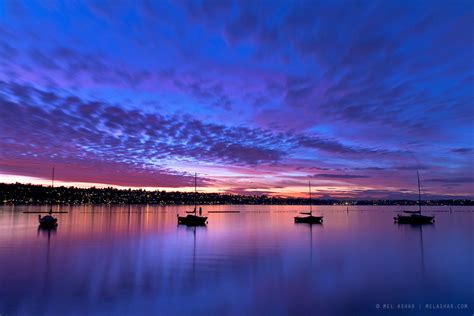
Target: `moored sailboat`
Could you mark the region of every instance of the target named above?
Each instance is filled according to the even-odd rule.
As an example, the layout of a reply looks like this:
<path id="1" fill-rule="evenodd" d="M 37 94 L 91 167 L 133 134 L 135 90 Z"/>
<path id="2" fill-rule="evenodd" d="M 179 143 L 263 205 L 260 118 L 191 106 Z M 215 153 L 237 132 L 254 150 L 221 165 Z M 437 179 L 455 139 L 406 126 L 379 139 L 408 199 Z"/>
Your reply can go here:
<path id="1" fill-rule="evenodd" d="M 185 212 L 189 215 L 183 216 L 179 216 L 181 215 L 177 214 L 178 224 L 182 224 L 190 226 L 199 226 L 206 225 L 208 217 L 204 216 L 202 216 L 202 209 L 200 206 L 199 211 L 199 216 L 197 213 L 197 205 L 196 196 L 194 200 L 195 202 L 193 211 L 187 211 Z M 195 174 L 195 196 L 197 193 L 197 174 Z"/>
<path id="2" fill-rule="evenodd" d="M 302 223 L 317 224 L 322 223 L 323 219 L 323 216 L 313 216 L 312 213 L 312 208 L 311 189 L 311 185 L 309 181 L 309 191 L 310 207 L 310 211 L 308 212 L 300 212 L 300 214 L 307 215 L 309 216 L 298 216 L 294 217 L 295 223 Z"/>
<path id="3" fill-rule="evenodd" d="M 54 184 L 54 174 L 55 170 L 53 166 L 52 175 L 51 192 L 50 201 L 50 205 L 49 214 L 44 216 L 38 215 L 39 225 L 40 227 L 45 228 L 55 228 L 57 225 L 57 218 L 56 218 L 52 216 L 53 210 L 52 211 L 53 199 L 52 199 Z"/>
<path id="4" fill-rule="evenodd" d="M 53 199 L 54 175 L 55 170 L 53 166 L 52 175 L 52 179 L 50 196 L 50 200 L 49 211 L 43 212 L 45 211 L 25 211 L 22 213 L 33 214 L 49 214 L 44 216 L 38 215 L 39 227 L 42 228 L 50 229 L 52 228 L 56 228 L 58 224 L 56 223 L 58 222 L 57 218 L 53 217 L 52 214 L 55 213 L 69 213 L 65 211 L 52 211 Z"/>
<path id="5" fill-rule="evenodd" d="M 51 215 L 46 215 L 44 216 L 38 215 L 39 221 L 39 226 L 43 228 L 53 228 L 57 227 L 57 218 L 56 218 Z"/>
<path id="6" fill-rule="evenodd" d="M 417 170 L 418 187 L 419 191 L 418 207 L 418 211 L 403 211 L 404 214 L 397 214 L 397 216 L 393 218 L 395 222 L 401 224 L 412 224 L 416 225 L 421 224 L 430 224 L 434 222 L 434 216 L 430 216 L 424 215 L 421 212 L 421 193 L 419 173 Z M 410 215 L 405 215 L 405 214 L 409 214 Z"/>

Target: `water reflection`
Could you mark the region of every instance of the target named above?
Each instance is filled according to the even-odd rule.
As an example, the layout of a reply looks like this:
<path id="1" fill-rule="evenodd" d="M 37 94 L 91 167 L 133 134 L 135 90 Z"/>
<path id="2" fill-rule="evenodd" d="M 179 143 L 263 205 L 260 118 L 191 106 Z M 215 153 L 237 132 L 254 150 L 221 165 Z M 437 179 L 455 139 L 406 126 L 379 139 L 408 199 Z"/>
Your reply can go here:
<path id="1" fill-rule="evenodd" d="M 176 214 L 184 210 L 179 207 L 132 206 L 123 207 L 109 206 L 71 207 L 68 214 L 58 214 L 60 224 L 56 230 L 38 230 L 36 217 L 21 213 L 25 208 L 1 208 L 0 216 L 0 313 L 7 315 L 25 315 L 180 314 L 295 314 L 319 313 L 324 315 L 381 314 L 375 308 L 376 303 L 470 303 L 473 297 L 472 214 L 464 212 L 438 213 L 436 225 L 425 226 L 393 225 L 391 218 L 395 208 L 348 208 L 327 207 L 317 210 L 325 215 L 324 225 L 294 224 L 295 208 L 290 206 L 211 206 L 212 222 L 206 227 L 176 226 Z M 457 314 L 451 310 L 447 315 Z"/>
<path id="2" fill-rule="evenodd" d="M 323 228 L 323 224 L 324 223 L 320 222 L 318 223 L 297 223 L 293 224 L 297 227 L 301 227 L 297 229 L 301 229 L 306 230 L 309 232 L 308 237 L 308 243 L 307 241 L 308 246 L 309 262 L 308 266 L 309 266 L 308 272 L 312 272 L 311 271 L 313 267 L 313 230 L 317 231 Z M 300 241 L 300 242 L 304 244 L 305 242 L 304 240 Z"/>

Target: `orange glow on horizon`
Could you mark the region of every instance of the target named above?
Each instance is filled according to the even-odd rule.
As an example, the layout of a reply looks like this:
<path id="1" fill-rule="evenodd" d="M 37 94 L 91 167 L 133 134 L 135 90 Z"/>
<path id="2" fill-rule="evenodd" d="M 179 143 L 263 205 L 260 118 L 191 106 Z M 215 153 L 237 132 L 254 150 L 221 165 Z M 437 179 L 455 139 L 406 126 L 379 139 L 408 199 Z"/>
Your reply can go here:
<path id="1" fill-rule="evenodd" d="M 225 176 L 221 177 L 212 177 L 208 175 L 203 176 L 211 181 L 207 182 L 207 186 L 200 185 L 198 179 L 198 186 L 197 191 L 200 193 L 211 193 L 245 195 L 266 195 L 270 197 L 274 197 L 309 198 L 308 186 L 301 184 L 276 187 L 271 184 L 282 178 L 275 176 L 262 177 L 262 181 L 257 183 L 243 177 L 231 176 L 232 180 Z M 352 185 L 346 182 L 333 180 L 315 180 L 312 184 L 312 197 L 316 199 L 358 199 L 357 193 L 366 191 L 377 190 L 377 187 L 367 186 Z M 59 186 L 83 188 L 112 188 L 124 190 L 130 189 L 135 190 L 178 192 L 194 192 L 194 186 L 172 187 L 157 186 L 155 187 L 144 187 L 124 186 L 102 183 L 72 182 L 55 180 L 55 186 Z M 51 180 L 42 178 L 3 174 L 0 173 L 0 183 L 17 183 L 50 186 Z M 386 192 L 399 193 L 397 187 L 384 187 Z M 388 199 L 385 197 L 374 195 L 371 199 Z M 417 191 L 405 191 L 405 193 L 416 195 Z M 469 194 L 465 198 L 470 199 Z"/>

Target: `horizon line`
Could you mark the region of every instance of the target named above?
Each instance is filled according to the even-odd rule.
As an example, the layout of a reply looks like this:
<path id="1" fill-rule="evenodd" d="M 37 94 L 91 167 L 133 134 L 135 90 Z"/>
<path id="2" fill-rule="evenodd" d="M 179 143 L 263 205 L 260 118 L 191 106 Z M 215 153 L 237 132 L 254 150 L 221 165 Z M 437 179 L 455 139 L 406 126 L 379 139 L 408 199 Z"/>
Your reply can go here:
<path id="1" fill-rule="evenodd" d="M 61 185 L 53 187 L 55 188 L 60 188 L 84 190 L 101 190 L 112 189 L 120 191 L 146 191 L 155 192 L 159 191 L 169 193 L 197 194 L 208 195 L 215 194 L 222 195 L 235 196 L 258 197 L 262 198 L 265 197 L 271 199 L 287 199 L 310 200 L 355 202 L 360 201 L 416 201 L 419 199 L 413 198 L 396 199 L 390 198 L 352 198 L 322 197 L 306 197 L 282 195 L 275 195 L 263 193 L 259 195 L 259 194 L 241 194 L 230 192 L 202 192 L 171 190 L 160 189 L 160 187 L 153 188 L 125 187 L 121 186 L 109 185 L 102 187 L 93 185 L 88 187 L 79 187 L 72 185 Z M 422 201 L 474 201 L 474 197 L 458 198 L 460 197 L 446 198 L 422 199 Z M 33 186 L 52 189 L 51 185 L 18 182 L 12 183 L 0 182 L 0 185 L 14 185 Z"/>

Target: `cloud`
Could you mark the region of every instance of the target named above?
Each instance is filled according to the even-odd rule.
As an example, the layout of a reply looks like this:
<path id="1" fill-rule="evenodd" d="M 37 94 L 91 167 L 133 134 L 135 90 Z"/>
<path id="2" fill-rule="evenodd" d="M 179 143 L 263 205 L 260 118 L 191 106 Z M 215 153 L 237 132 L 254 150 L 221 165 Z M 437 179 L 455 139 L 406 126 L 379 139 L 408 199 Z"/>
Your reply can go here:
<path id="1" fill-rule="evenodd" d="M 205 123 L 190 117 L 174 116 L 170 117 L 127 109 L 100 101 L 90 101 L 69 95 L 62 95 L 58 92 L 47 92 L 28 86 L 1 82 L 0 86 L 6 95 L 0 96 L 0 126 L 4 133 L 1 140 L 3 150 L 2 155 L 12 160 L 26 156 L 50 163 L 70 159 L 79 163 L 83 161 L 86 165 L 90 162 L 128 165 L 137 170 L 151 170 L 160 169 L 162 164 L 171 160 L 205 161 L 210 163 L 252 166 L 259 164 L 277 164 L 284 156 L 282 149 L 275 140 L 275 134 L 267 131 L 242 127 L 227 127 L 223 125 Z"/>
<path id="2" fill-rule="evenodd" d="M 278 166 L 284 170 L 287 159 L 291 157 L 294 150 L 309 148 L 315 148 L 329 153 L 355 156 L 388 155 L 385 150 L 361 148 L 344 145 L 334 140 L 326 140 L 315 136 L 302 135 L 295 133 L 280 133 L 265 129 L 240 126 L 229 126 L 201 121 L 189 116 L 169 116 L 127 108 L 101 100 L 87 100 L 60 90 L 45 90 L 15 83 L 0 82 L 0 126 L 5 132 L 1 142 L 4 149 L 2 154 L 7 161 L 23 161 L 27 164 L 36 163 L 40 165 L 64 164 L 69 161 L 80 169 L 83 181 L 111 181 L 115 184 L 124 184 L 117 177 L 127 172 L 119 173 L 109 179 L 106 173 L 111 170 L 102 166 L 116 166 L 121 170 L 129 166 L 131 172 L 137 174 L 135 181 L 129 176 L 131 185 L 137 184 L 142 178 L 144 186 L 154 183 L 153 177 L 172 184 L 183 183 L 176 179 L 172 181 L 165 177 L 180 177 L 184 175 L 166 167 L 178 163 L 198 164 L 203 162 L 211 165 L 251 167 Z M 353 179 L 370 177 L 357 175 L 341 175 L 321 174 L 320 177 Z M 15 164 L 16 168 L 3 166 L 4 172 L 14 173 L 14 168 L 18 169 L 19 174 L 28 175 L 22 171 L 19 164 Z M 85 176 L 85 165 L 89 168 L 90 177 Z M 103 174 L 94 174 L 97 167 Z M 29 168 L 31 175 L 37 174 Z M 318 168 L 325 171 L 331 168 Z M 292 168 L 300 168 L 297 164 Z M 148 169 L 150 174 L 144 175 Z"/>
<path id="3" fill-rule="evenodd" d="M 403 166 L 394 166 L 393 169 L 396 170 L 402 170 L 400 171 L 409 170 L 426 170 L 431 169 L 427 166 L 423 165 L 405 165 Z"/>
<path id="4" fill-rule="evenodd" d="M 357 175 L 339 174 L 316 174 L 312 176 L 316 178 L 321 178 L 340 179 L 358 179 L 369 178 L 372 176 L 364 175 Z"/>
<path id="5" fill-rule="evenodd" d="M 424 181 L 431 182 L 446 183 L 453 184 L 466 183 L 470 183 L 470 184 L 474 183 L 474 178 L 472 177 L 455 177 L 453 178 L 432 178 L 424 180 Z"/>
<path id="6" fill-rule="evenodd" d="M 51 168 L 55 167 L 56 175 L 56 179 L 61 181 L 73 183 L 85 183 L 114 185 L 128 187 L 192 187 L 194 184 L 194 179 L 192 175 L 158 167 L 143 167 L 127 163 L 102 160 L 100 159 L 77 157 L 79 158 L 69 157 L 65 158 L 37 156 L 30 157 L 12 156 L 8 158 L 3 157 L 0 163 L 0 172 L 4 174 L 8 174 L 46 179 L 49 179 L 51 175 Z M 208 186 L 207 182 L 202 182 L 200 186 Z"/>
<path id="7" fill-rule="evenodd" d="M 299 146 L 321 150 L 333 153 L 343 154 L 362 155 L 399 155 L 403 153 L 399 151 L 391 151 L 383 149 L 375 148 L 360 147 L 348 145 L 346 145 L 336 140 L 332 139 L 323 138 L 316 136 L 299 135 L 295 137 L 295 139 Z"/>
<path id="8" fill-rule="evenodd" d="M 269 175 L 297 172 L 306 178 L 313 171 L 310 167 L 341 173 L 362 170 L 370 175 L 372 186 L 386 186 L 388 176 L 398 185 L 406 187 L 404 170 L 429 169 L 431 179 L 448 179 L 445 173 L 463 175 L 472 169 L 472 85 L 472 45 L 468 29 L 473 29 L 473 2 L 399 2 L 377 3 L 366 1 L 285 1 L 261 2 L 212 1 L 145 1 L 138 3 L 89 3 L 25 6 L 10 2 L 3 7 L 8 18 L 0 27 L 0 125 L 2 129 L 2 158 L 21 161 L 23 155 L 40 162 L 65 160 L 119 163 L 121 169 L 129 165 L 131 170 L 157 170 L 168 175 L 194 164 L 221 167 L 221 172 L 246 172 L 250 169 Z M 423 167 L 412 166 L 413 156 L 423 157 Z M 457 192 L 472 192 L 471 186 L 460 185 Z M 369 182 L 355 178 L 344 183 Z"/>
<path id="9" fill-rule="evenodd" d="M 226 193 L 242 195 L 246 195 L 263 196 L 270 195 L 274 194 L 274 192 L 270 190 L 264 189 L 257 189 L 253 188 L 253 189 L 242 187 L 239 187 L 235 188 L 230 188 L 225 190 Z"/>
<path id="10" fill-rule="evenodd" d="M 350 198 L 364 199 L 371 200 L 375 199 L 408 200 L 418 200 L 418 192 L 408 192 L 401 190 L 394 190 L 372 189 L 356 189 L 351 192 L 347 193 L 341 193 L 341 195 Z M 468 195 L 452 194 L 441 194 L 426 192 L 428 193 L 423 193 L 423 200 L 453 199 L 469 199 L 473 197 Z"/>
<path id="11" fill-rule="evenodd" d="M 183 76 L 176 76 L 173 80 L 175 86 L 183 92 L 188 94 L 197 100 L 210 102 L 213 108 L 223 108 L 226 110 L 230 110 L 232 107 L 232 101 L 230 97 L 226 92 L 221 84 L 212 81 L 212 80 L 200 78 L 200 76 L 191 74 L 185 77 Z"/>
<path id="12" fill-rule="evenodd" d="M 471 153 L 473 152 L 473 148 L 455 148 L 450 151 L 452 152 L 462 154 L 466 154 Z"/>

